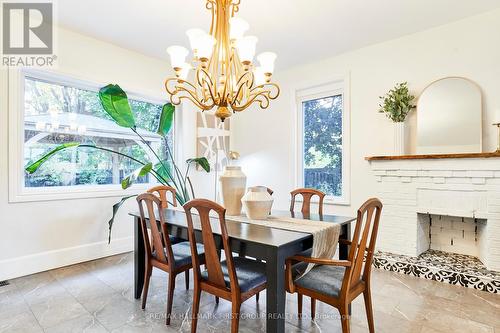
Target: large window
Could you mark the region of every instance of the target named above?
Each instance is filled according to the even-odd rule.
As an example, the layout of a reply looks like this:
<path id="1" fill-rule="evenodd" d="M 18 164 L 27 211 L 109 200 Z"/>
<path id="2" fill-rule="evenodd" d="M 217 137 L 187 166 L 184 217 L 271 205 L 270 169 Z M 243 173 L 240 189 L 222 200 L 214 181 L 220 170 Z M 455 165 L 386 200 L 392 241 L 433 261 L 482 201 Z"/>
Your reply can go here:
<path id="1" fill-rule="evenodd" d="M 140 161 L 157 161 L 137 135 L 127 128 L 120 127 L 109 117 L 100 104 L 96 87 L 60 80 L 54 80 L 28 74 L 22 77 L 24 90 L 23 98 L 24 108 L 24 144 L 23 149 L 24 165 L 36 160 L 61 143 L 74 142 L 89 143 L 129 155 Z M 119 155 L 90 148 L 75 148 L 62 151 L 51 158 L 33 175 L 24 175 L 24 188 L 102 185 L 119 184 L 126 175 L 138 168 L 139 164 Z M 146 99 L 129 96 L 131 107 L 135 117 L 139 133 L 156 151 L 163 159 L 165 152 L 163 139 L 156 132 L 162 106 L 161 102 L 152 102 Z M 137 181 L 147 184 L 150 180 L 147 176 Z"/>
<path id="2" fill-rule="evenodd" d="M 300 142 L 299 149 L 299 185 L 304 187 L 317 189 L 327 194 L 327 200 L 337 203 L 348 203 L 348 181 L 346 165 L 348 161 L 347 150 L 348 116 L 346 108 L 344 89 L 342 83 L 299 91 L 297 95 L 298 99 Z"/>

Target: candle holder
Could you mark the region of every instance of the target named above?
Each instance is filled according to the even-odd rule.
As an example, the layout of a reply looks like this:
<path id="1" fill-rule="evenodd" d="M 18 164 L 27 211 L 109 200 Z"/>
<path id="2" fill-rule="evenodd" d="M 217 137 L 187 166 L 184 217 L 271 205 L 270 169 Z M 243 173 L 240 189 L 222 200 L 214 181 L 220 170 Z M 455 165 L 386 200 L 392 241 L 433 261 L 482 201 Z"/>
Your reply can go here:
<path id="1" fill-rule="evenodd" d="M 495 126 L 496 126 L 498 131 L 497 138 L 497 148 L 496 153 L 500 153 L 500 123 L 496 123 L 492 125 Z"/>

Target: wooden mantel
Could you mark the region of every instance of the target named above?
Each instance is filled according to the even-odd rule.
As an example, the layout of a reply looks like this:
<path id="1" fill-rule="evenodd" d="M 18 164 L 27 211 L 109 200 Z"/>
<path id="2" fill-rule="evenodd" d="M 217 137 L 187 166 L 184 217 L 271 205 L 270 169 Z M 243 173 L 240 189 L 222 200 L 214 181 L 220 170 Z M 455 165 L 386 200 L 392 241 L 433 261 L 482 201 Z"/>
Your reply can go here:
<path id="1" fill-rule="evenodd" d="M 405 160 L 428 159 L 448 159 L 479 158 L 496 158 L 494 157 L 500 158 L 500 152 L 491 152 L 489 153 L 470 153 L 448 154 L 436 154 L 414 155 L 388 156 L 373 156 L 365 157 L 365 160 L 370 161 L 397 160 Z"/>

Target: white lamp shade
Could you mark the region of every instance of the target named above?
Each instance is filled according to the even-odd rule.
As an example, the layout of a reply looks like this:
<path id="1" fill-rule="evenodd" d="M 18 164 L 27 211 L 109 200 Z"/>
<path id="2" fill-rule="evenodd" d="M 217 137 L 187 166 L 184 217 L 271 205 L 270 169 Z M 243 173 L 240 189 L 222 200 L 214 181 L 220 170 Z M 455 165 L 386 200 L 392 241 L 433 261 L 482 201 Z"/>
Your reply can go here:
<path id="1" fill-rule="evenodd" d="M 264 52 L 259 55 L 258 56 L 257 58 L 261 66 L 264 73 L 273 73 L 274 69 L 274 63 L 277 57 L 276 53 L 270 52 Z"/>
<path id="2" fill-rule="evenodd" d="M 194 28 L 186 31 L 186 35 L 187 35 L 189 40 L 191 49 L 194 51 L 194 50 L 198 50 L 199 45 L 199 38 L 207 34 L 202 29 Z"/>
<path id="3" fill-rule="evenodd" d="M 230 28 L 230 39 L 233 40 L 241 39 L 246 31 L 249 29 L 249 24 L 243 19 L 236 17 L 234 17 L 229 20 Z"/>
<path id="4" fill-rule="evenodd" d="M 263 84 L 267 82 L 266 81 L 265 73 L 262 67 L 256 67 L 254 71 L 254 80 L 255 86 L 258 86 Z"/>
<path id="5" fill-rule="evenodd" d="M 258 39 L 257 37 L 253 36 L 246 36 L 242 38 L 237 40 L 237 47 L 239 56 L 241 61 L 247 61 L 252 62 L 254 55 L 255 57 L 256 46 Z"/>
<path id="6" fill-rule="evenodd" d="M 204 58 L 209 59 L 212 54 L 214 46 L 216 42 L 215 38 L 212 36 L 208 34 L 204 34 L 204 35 L 199 36 L 196 38 L 197 50 L 199 59 L 200 58 Z"/>
<path id="7" fill-rule="evenodd" d="M 175 45 L 176 46 L 171 46 L 167 48 L 167 52 L 170 56 L 171 62 L 171 66 L 174 68 L 181 68 L 184 63 L 186 58 L 189 53 L 189 51 L 185 48 L 184 47 Z"/>
<path id="8" fill-rule="evenodd" d="M 192 67 L 190 64 L 186 63 L 185 63 L 180 67 L 182 68 L 180 73 L 179 78 L 183 80 L 186 80 Z"/>

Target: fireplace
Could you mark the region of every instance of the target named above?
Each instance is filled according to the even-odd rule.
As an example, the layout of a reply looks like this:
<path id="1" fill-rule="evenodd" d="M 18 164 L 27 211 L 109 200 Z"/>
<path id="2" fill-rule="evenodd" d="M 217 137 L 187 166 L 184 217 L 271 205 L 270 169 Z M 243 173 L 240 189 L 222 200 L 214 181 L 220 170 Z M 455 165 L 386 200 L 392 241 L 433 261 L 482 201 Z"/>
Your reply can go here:
<path id="1" fill-rule="evenodd" d="M 473 158 L 459 158 L 452 155 L 447 158 L 428 158 L 432 156 L 415 156 L 399 158 L 368 158 L 377 181 L 377 194 L 384 204 L 384 208 L 379 232 L 378 249 L 385 252 L 416 257 L 430 249 L 478 257 L 488 270 L 500 271 L 500 155 L 482 154 L 491 158 L 475 158 L 478 154 L 459 155 Z"/>
<path id="2" fill-rule="evenodd" d="M 378 254 L 374 262 L 377 267 L 408 274 L 484 290 L 491 292 L 500 293 L 500 154 L 482 154 L 439 155 L 439 158 L 431 156 L 376 157 L 368 158 L 376 179 L 377 195 L 384 204 L 377 243 Z"/>

